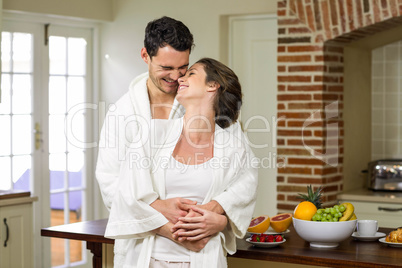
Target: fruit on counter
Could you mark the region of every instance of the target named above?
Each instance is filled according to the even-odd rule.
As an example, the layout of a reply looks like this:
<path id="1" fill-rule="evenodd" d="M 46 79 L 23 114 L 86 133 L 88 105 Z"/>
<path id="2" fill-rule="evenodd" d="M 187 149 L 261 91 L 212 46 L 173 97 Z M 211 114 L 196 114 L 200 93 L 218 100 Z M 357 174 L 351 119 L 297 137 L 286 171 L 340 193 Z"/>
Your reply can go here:
<path id="1" fill-rule="evenodd" d="M 255 242 L 279 242 L 283 241 L 283 235 L 271 235 L 265 234 L 261 233 L 263 234 L 252 234 L 250 238 L 250 241 Z"/>
<path id="2" fill-rule="evenodd" d="M 288 213 L 282 213 L 284 214 L 279 214 L 271 218 L 271 227 L 278 233 L 286 231 L 292 222 L 292 214 Z"/>
<path id="3" fill-rule="evenodd" d="M 293 214 L 296 219 L 305 220 L 310 221 L 317 211 L 317 208 L 312 202 L 308 201 L 302 201 L 304 202 L 300 202 L 296 207 Z"/>
<path id="4" fill-rule="evenodd" d="M 317 209 L 320 209 L 322 204 L 321 200 L 322 194 L 322 186 L 321 186 L 315 191 L 313 191 L 313 189 L 311 185 L 309 186 L 307 186 L 307 195 L 299 193 L 299 198 L 312 203 L 315 205 Z"/>
<path id="5" fill-rule="evenodd" d="M 247 231 L 253 233 L 263 233 L 269 228 L 270 224 L 270 219 L 268 215 L 261 215 L 263 216 L 259 216 L 252 219 L 248 228 Z"/>
<path id="6" fill-rule="evenodd" d="M 392 231 L 386 236 L 385 241 L 387 242 L 398 243 L 402 243 L 402 228 L 398 228 L 397 230 Z"/>
<path id="7" fill-rule="evenodd" d="M 312 221 L 331 222 L 345 221 L 357 219 L 357 218 L 354 212 L 354 207 L 352 204 L 348 203 L 343 203 L 340 205 L 334 205 L 333 207 L 329 207 L 320 209 L 318 209 L 316 214 L 312 216 Z"/>
<path id="8" fill-rule="evenodd" d="M 346 208 L 342 216 L 339 220 L 340 221 L 347 221 L 351 219 L 354 213 L 354 207 L 351 203 L 346 202 L 341 204 L 341 206 L 344 206 Z"/>

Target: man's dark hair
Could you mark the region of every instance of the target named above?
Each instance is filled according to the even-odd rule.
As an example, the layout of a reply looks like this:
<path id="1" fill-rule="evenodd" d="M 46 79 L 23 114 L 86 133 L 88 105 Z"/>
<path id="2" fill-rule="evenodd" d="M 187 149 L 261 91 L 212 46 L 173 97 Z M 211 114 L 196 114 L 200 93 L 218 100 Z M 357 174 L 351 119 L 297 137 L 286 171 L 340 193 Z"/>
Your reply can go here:
<path id="1" fill-rule="evenodd" d="M 146 49 L 148 54 L 151 58 L 157 54 L 159 48 L 166 47 L 164 46 L 169 45 L 178 51 L 184 51 L 189 50 L 191 53 L 191 50 L 194 45 L 193 36 L 187 27 L 181 22 L 176 20 L 169 17 L 164 16 L 164 17 L 149 22 L 145 30 L 144 46 Z"/>

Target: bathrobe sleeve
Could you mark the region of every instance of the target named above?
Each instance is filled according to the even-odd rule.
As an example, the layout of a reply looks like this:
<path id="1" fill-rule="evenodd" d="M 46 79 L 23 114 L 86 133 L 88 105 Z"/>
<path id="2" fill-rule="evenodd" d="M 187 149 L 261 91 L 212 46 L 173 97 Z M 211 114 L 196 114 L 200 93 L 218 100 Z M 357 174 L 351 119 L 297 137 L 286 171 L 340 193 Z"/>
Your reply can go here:
<path id="1" fill-rule="evenodd" d="M 100 135 L 98 152 L 98 156 L 96 168 L 96 177 L 105 206 L 110 211 L 113 198 L 115 196 L 121 164 L 125 160 L 126 152 L 126 148 L 130 145 L 131 141 L 137 138 L 138 129 L 137 125 L 139 121 L 146 121 L 150 120 L 150 112 L 149 103 L 146 85 L 146 81 L 148 74 L 147 72 L 136 77 L 130 84 L 129 91 L 120 98 L 115 104 L 111 105 L 105 117 Z"/>
<path id="2" fill-rule="evenodd" d="M 235 236 L 242 239 L 245 235 L 248 228 L 254 212 L 258 182 L 258 162 L 249 146 L 243 133 L 239 127 L 239 126 L 234 125 L 230 131 L 234 134 L 236 138 L 240 143 L 240 147 L 237 151 L 232 148 L 225 149 L 231 151 L 224 154 L 228 155 L 232 155 L 231 165 L 233 170 L 237 170 L 234 174 L 229 172 L 227 175 L 231 177 L 227 188 L 220 194 L 214 197 L 213 200 L 217 201 L 223 208 L 229 220 L 230 227 Z M 237 156 L 241 153 L 241 157 Z"/>
<path id="3" fill-rule="evenodd" d="M 150 204 L 157 199 L 159 195 L 154 189 L 153 183 L 151 178 L 152 174 L 148 168 L 143 168 L 149 156 L 146 156 L 142 147 L 134 149 L 129 149 L 127 154 L 126 161 L 123 162 L 118 182 L 116 194 L 113 199 L 108 222 L 105 233 L 105 237 L 114 239 L 137 238 L 143 238 L 152 235 L 151 231 L 164 225 L 169 222 L 161 213 L 151 207 Z"/>

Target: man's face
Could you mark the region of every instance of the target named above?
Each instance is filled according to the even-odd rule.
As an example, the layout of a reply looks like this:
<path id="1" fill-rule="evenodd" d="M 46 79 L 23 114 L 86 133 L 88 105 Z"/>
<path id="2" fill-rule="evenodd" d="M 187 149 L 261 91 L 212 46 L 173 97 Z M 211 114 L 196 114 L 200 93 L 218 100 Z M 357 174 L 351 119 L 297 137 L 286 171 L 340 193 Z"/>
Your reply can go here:
<path id="1" fill-rule="evenodd" d="M 148 55 L 145 48 L 142 49 L 141 54 L 144 60 L 148 64 L 149 76 L 150 80 L 148 82 L 148 86 L 151 87 L 150 90 L 155 90 L 157 89 L 166 94 L 176 94 L 178 86 L 178 78 L 185 74 L 189 64 L 189 58 L 190 52 L 189 50 L 181 52 L 176 50 L 168 45 L 164 47 L 159 49 L 156 55 L 151 58 Z"/>

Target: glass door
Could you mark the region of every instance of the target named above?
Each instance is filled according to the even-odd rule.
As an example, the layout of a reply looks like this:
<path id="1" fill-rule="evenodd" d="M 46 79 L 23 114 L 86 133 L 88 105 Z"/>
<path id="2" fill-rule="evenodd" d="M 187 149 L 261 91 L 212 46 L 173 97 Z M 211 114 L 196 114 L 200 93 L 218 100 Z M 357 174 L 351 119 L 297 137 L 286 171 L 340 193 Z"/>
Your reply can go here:
<path id="1" fill-rule="evenodd" d="M 93 195 L 92 191 L 93 171 L 93 146 L 88 146 L 88 140 L 93 140 L 93 123 L 94 110 L 88 108 L 93 101 L 92 90 L 92 30 L 88 27 L 79 27 L 48 25 L 41 23 L 28 23 L 10 19 L 4 19 L 2 33 L 2 74 L 2 101 L 0 107 L 0 168 L 2 175 L 0 182 L 0 190 L 13 190 L 29 191 L 35 196 L 39 196 L 39 201 L 34 203 L 35 254 L 36 258 L 34 267 L 91 267 L 89 253 L 84 242 L 52 238 L 40 238 L 40 228 L 83 221 L 91 218 Z"/>
<path id="2" fill-rule="evenodd" d="M 86 220 L 87 181 L 89 178 L 86 163 L 88 158 L 86 140 L 91 120 L 86 105 L 92 97 L 90 93 L 91 83 L 90 67 L 91 57 L 90 49 L 91 45 L 91 31 L 86 29 L 72 29 L 68 27 L 55 26 L 49 25 L 49 81 L 48 94 L 49 152 L 50 199 L 51 217 L 51 226 L 77 222 Z M 71 240 L 51 239 L 51 249 L 58 249 L 56 253 L 52 251 L 52 266 L 68 265 L 72 263 L 86 262 L 86 247 L 84 242 Z"/>

